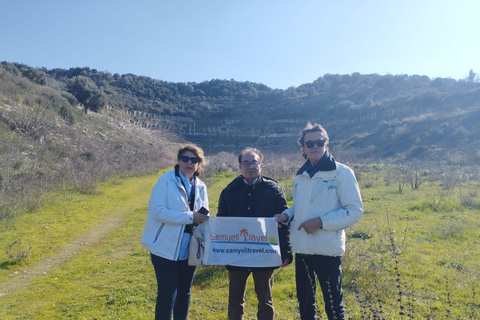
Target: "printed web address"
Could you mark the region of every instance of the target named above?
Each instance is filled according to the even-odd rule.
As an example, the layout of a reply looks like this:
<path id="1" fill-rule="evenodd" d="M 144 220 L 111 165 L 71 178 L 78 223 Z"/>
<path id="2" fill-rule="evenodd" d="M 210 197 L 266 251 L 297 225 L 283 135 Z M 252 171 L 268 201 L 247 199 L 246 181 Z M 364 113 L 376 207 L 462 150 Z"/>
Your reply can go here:
<path id="1" fill-rule="evenodd" d="M 213 252 L 217 253 L 236 254 L 255 253 L 265 253 L 269 254 L 273 253 L 277 253 L 277 251 L 273 249 L 267 249 L 263 248 L 259 249 L 245 248 L 240 249 L 236 248 L 228 249 L 213 248 Z"/>

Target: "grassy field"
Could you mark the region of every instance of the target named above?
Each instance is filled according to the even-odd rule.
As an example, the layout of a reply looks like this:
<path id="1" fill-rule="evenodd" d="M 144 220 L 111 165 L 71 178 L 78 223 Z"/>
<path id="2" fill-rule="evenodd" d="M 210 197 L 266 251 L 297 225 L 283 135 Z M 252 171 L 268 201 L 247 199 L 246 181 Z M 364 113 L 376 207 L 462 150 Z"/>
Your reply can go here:
<path id="1" fill-rule="evenodd" d="M 59 193 L 48 196 L 37 211 L 20 215 L 14 221 L 0 221 L 0 319 L 153 319 L 156 291 L 155 279 L 148 252 L 141 247 L 140 239 L 145 221 L 149 194 L 159 175 L 111 180 L 100 185 L 95 194 Z M 403 185 L 400 193 L 398 181 L 387 179 L 387 170 L 369 166 L 356 166 L 355 170 L 358 176 L 365 208 L 364 216 L 358 224 L 348 230 L 347 251 L 343 259 L 345 300 L 348 319 L 480 319 L 480 267 L 478 256 L 480 249 L 480 183 L 472 181 L 450 185 L 446 180 L 424 181 L 417 190 Z M 197 267 L 189 319 L 226 319 L 228 291 L 227 273 L 222 267 Z M 299 319 L 295 294 L 294 266 L 276 270 L 274 293 L 277 320 Z M 237 173 L 219 173 L 207 180 L 211 211 L 215 213 L 219 193 Z M 247 294 L 246 320 L 255 319 L 256 306 L 253 285 L 250 278 Z M 292 181 L 285 180 L 280 183 L 288 188 Z"/>

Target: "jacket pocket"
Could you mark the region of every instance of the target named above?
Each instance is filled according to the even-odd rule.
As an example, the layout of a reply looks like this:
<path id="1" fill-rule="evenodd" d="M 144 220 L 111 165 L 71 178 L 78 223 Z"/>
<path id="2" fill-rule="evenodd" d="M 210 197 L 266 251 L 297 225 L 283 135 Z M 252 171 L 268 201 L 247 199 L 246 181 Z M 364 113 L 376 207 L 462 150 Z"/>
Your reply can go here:
<path id="1" fill-rule="evenodd" d="M 310 202 L 314 202 L 315 201 L 320 197 L 330 197 L 331 195 L 331 191 L 336 191 L 336 183 L 335 179 L 331 179 L 327 178 L 325 179 L 317 179 L 312 187 L 311 193 Z"/>
<path id="2" fill-rule="evenodd" d="M 153 242 L 155 243 L 157 240 L 162 230 L 165 225 L 165 223 L 162 223 L 157 231 L 157 233 L 156 234 Z"/>

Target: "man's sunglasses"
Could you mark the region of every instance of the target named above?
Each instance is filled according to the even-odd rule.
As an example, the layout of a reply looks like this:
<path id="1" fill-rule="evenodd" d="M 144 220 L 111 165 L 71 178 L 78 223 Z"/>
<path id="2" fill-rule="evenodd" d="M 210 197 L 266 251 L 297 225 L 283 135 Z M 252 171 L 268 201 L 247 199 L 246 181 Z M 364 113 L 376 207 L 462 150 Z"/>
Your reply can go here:
<path id="1" fill-rule="evenodd" d="M 199 162 L 201 160 L 197 157 L 191 157 L 185 156 L 181 156 L 181 161 L 185 163 L 188 163 L 190 160 L 192 164 L 195 164 Z"/>
<path id="2" fill-rule="evenodd" d="M 310 140 L 305 142 L 305 144 L 307 148 L 313 148 L 315 144 L 319 147 L 323 147 L 325 144 L 325 140 L 318 139 L 320 140 L 312 141 Z"/>

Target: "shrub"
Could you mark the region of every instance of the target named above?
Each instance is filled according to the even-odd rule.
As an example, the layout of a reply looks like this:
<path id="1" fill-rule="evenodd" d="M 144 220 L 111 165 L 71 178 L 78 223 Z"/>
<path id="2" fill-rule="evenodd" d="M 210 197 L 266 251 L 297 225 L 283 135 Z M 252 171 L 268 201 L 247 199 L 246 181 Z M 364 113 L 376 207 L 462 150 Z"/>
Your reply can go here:
<path id="1" fill-rule="evenodd" d="M 67 123 L 71 125 L 75 123 L 75 114 L 73 108 L 65 105 L 60 108 L 59 114 Z"/>
<path id="2" fill-rule="evenodd" d="M 22 241 L 23 240 L 19 239 L 7 245 L 7 253 L 8 257 L 11 261 L 11 263 L 16 264 L 21 264 L 25 262 L 30 258 L 30 254 L 32 250 L 32 245 L 26 245 L 22 244 Z"/>

